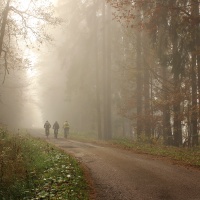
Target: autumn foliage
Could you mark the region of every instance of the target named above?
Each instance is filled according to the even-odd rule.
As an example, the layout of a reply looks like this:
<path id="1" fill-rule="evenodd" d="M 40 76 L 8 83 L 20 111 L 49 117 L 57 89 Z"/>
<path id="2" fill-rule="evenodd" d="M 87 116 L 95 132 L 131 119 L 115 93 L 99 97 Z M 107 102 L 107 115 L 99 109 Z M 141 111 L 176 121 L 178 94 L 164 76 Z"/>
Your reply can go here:
<path id="1" fill-rule="evenodd" d="M 181 146 L 183 143 L 190 146 L 198 145 L 199 137 L 200 97 L 199 93 L 200 89 L 200 57 L 199 24 L 200 20 L 199 13 L 199 2 L 194 0 L 167 0 L 163 1 L 157 0 L 136 0 L 132 1 L 126 0 L 117 1 L 111 0 L 106 1 L 113 7 L 113 19 L 124 25 L 127 29 L 131 27 L 135 34 L 135 51 L 136 85 L 134 94 L 131 96 L 124 95 L 124 102 L 121 108 L 121 115 L 128 116 L 137 123 L 135 125 L 138 139 L 144 134 L 149 139 L 162 136 L 165 144 L 172 145 Z M 129 114 L 131 109 L 133 111 L 131 117 Z"/>

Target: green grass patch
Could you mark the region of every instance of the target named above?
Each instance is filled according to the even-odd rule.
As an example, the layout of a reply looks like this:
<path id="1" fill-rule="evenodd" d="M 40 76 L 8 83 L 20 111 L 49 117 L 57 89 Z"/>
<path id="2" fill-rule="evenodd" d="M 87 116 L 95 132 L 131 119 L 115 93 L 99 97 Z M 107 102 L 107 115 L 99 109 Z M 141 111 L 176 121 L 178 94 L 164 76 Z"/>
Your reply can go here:
<path id="1" fill-rule="evenodd" d="M 27 135 L 22 134 L 12 135 L 3 130 L 0 130 L 0 200 L 8 200 L 6 199 L 15 200 L 25 200 L 48 199 L 54 200 L 55 199 L 71 199 L 76 200 L 81 199 L 85 200 L 89 199 L 89 190 L 82 171 L 77 161 L 62 151 L 42 140 L 33 138 Z"/>
<path id="2" fill-rule="evenodd" d="M 192 148 L 185 148 L 181 147 L 179 148 L 170 146 L 166 146 L 159 144 L 151 144 L 139 142 L 137 142 L 126 139 L 120 138 L 122 139 L 113 139 L 110 143 L 121 148 L 132 150 L 133 150 L 139 153 L 144 153 L 153 155 L 157 156 L 166 157 L 172 159 L 176 161 L 179 161 L 185 164 L 197 167 L 200 167 L 200 147 Z"/>

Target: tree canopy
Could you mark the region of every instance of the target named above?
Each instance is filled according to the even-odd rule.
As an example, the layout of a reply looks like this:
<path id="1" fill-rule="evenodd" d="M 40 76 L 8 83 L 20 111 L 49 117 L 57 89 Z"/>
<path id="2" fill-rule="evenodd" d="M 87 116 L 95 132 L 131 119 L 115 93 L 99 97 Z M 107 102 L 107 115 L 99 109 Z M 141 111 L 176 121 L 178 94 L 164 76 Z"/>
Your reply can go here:
<path id="1" fill-rule="evenodd" d="M 56 26 L 62 21 L 55 16 L 55 12 L 53 4 L 48 1 L 28 0 L 30 1 L 16 0 L 1 0 L 0 21 L 0 59 L 1 71 L 4 67 L 4 75 L 9 72 L 9 68 L 18 66 L 22 64 L 24 65 L 28 63 L 27 59 L 23 57 L 25 48 L 35 48 L 39 49 L 40 45 L 44 42 L 53 40 L 48 33 L 48 25 Z"/>

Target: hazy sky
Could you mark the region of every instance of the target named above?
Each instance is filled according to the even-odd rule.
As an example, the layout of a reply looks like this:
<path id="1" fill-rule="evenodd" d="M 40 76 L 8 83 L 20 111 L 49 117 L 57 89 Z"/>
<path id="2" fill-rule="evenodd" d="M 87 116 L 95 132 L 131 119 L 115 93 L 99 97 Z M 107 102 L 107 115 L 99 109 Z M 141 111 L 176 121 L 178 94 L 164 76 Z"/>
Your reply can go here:
<path id="1" fill-rule="evenodd" d="M 1 117 L 1 122 L 7 124 L 12 124 L 13 120 L 9 119 L 10 115 L 11 116 L 17 115 L 20 111 L 20 126 L 25 127 L 43 127 L 44 122 L 48 120 L 52 123 L 56 120 L 64 121 L 66 115 L 62 114 L 63 110 L 65 94 L 65 82 L 66 73 L 64 68 L 61 68 L 62 64 L 59 60 L 57 50 L 57 44 L 59 44 L 59 40 L 57 36 L 61 33 L 62 27 L 58 27 L 52 30 L 51 34 L 55 36 L 54 45 L 43 45 L 39 51 L 34 49 L 25 48 L 22 52 L 24 57 L 30 58 L 31 64 L 28 69 L 24 69 L 13 71 L 11 70 L 9 75 L 6 77 L 6 81 L 4 85 L 0 85 L 1 95 L 1 99 L 3 106 L 2 111 L 9 114 Z M 21 10 L 25 9 L 28 1 L 23 1 L 19 6 Z M 21 109 L 19 112 L 16 108 L 16 104 Z M 59 0 L 54 0 L 55 5 Z M 2 80 L 2 74 L 1 77 Z"/>
<path id="2" fill-rule="evenodd" d="M 56 11 L 61 13 L 61 17 L 64 17 L 65 23 L 60 26 L 52 28 L 53 29 L 48 28 L 49 33 L 54 36 L 54 45 L 47 44 L 43 44 L 39 51 L 36 49 L 30 49 L 26 47 L 22 50 L 22 56 L 29 58 L 31 64 L 29 68 L 25 69 L 10 71 L 10 75 L 7 76 L 5 84 L 0 86 L 1 94 L 0 100 L 2 100 L 4 105 L 2 111 L 5 113 L 9 113 L 8 116 L 0 115 L 0 122 L 10 125 L 18 117 L 16 121 L 20 121 L 19 127 L 35 127 L 42 128 L 46 120 L 49 120 L 52 125 L 57 120 L 61 125 L 65 120 L 69 120 L 70 117 L 76 120 L 73 108 L 70 103 L 66 104 L 66 83 L 67 85 L 66 77 L 70 53 L 75 54 L 74 58 L 76 62 L 80 58 L 76 55 L 78 54 L 82 55 L 80 51 L 85 51 L 84 47 L 85 43 L 80 44 L 78 39 L 81 34 L 78 29 L 83 29 L 85 28 L 77 26 L 76 22 L 79 23 L 81 15 L 75 20 L 77 16 L 73 15 L 73 22 L 69 31 L 68 26 L 70 24 L 65 22 L 70 21 L 71 17 L 70 13 L 65 9 L 70 9 L 72 15 L 77 4 L 72 0 L 67 1 L 58 0 L 54 0 L 55 6 L 58 1 L 60 8 Z M 80 50 L 77 52 L 73 50 L 74 43 Z M 23 1 L 24 5 L 20 8 L 26 8 L 27 2 Z M 66 40 L 71 42 L 68 47 L 66 44 Z M 67 3 L 66 8 L 61 3 Z M 77 109 L 76 115 L 79 115 L 79 110 Z M 82 49 L 78 47 L 82 45 Z M 82 31 L 85 35 L 85 31 Z"/>
<path id="3" fill-rule="evenodd" d="M 24 106 L 24 110 L 28 112 L 30 111 L 33 115 L 32 125 L 38 127 L 42 125 L 48 119 L 52 124 L 56 120 L 60 120 L 63 110 L 64 105 L 65 89 L 65 83 L 66 83 L 65 79 L 66 75 L 65 68 L 62 68 L 62 64 L 59 60 L 57 50 L 57 43 L 59 43 L 59 40 L 56 40 L 59 37 L 55 37 L 54 45 L 49 45 L 45 46 L 39 51 L 35 53 L 37 58 L 37 59 L 32 68 L 27 70 L 27 78 L 30 85 L 26 91 L 26 95 L 28 99 L 26 102 L 26 109 Z M 57 32 L 59 32 L 59 27 Z"/>

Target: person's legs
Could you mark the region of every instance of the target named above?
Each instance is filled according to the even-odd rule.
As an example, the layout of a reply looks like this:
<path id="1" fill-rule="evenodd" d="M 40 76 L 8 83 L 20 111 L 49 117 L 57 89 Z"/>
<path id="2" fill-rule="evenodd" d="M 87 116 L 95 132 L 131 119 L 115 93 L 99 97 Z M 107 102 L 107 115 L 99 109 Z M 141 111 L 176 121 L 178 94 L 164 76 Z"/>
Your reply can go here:
<path id="1" fill-rule="evenodd" d="M 54 129 L 54 137 L 57 138 L 58 133 L 58 129 Z"/>
<path id="2" fill-rule="evenodd" d="M 48 139 L 49 133 L 49 129 L 46 128 L 45 131 L 46 136 Z"/>
<path id="3" fill-rule="evenodd" d="M 67 136 L 69 133 L 69 128 L 67 128 Z"/>
<path id="4" fill-rule="evenodd" d="M 64 132 L 64 138 L 67 138 L 67 129 L 65 127 Z"/>
<path id="5" fill-rule="evenodd" d="M 56 129 L 54 129 L 54 138 L 56 138 Z"/>

